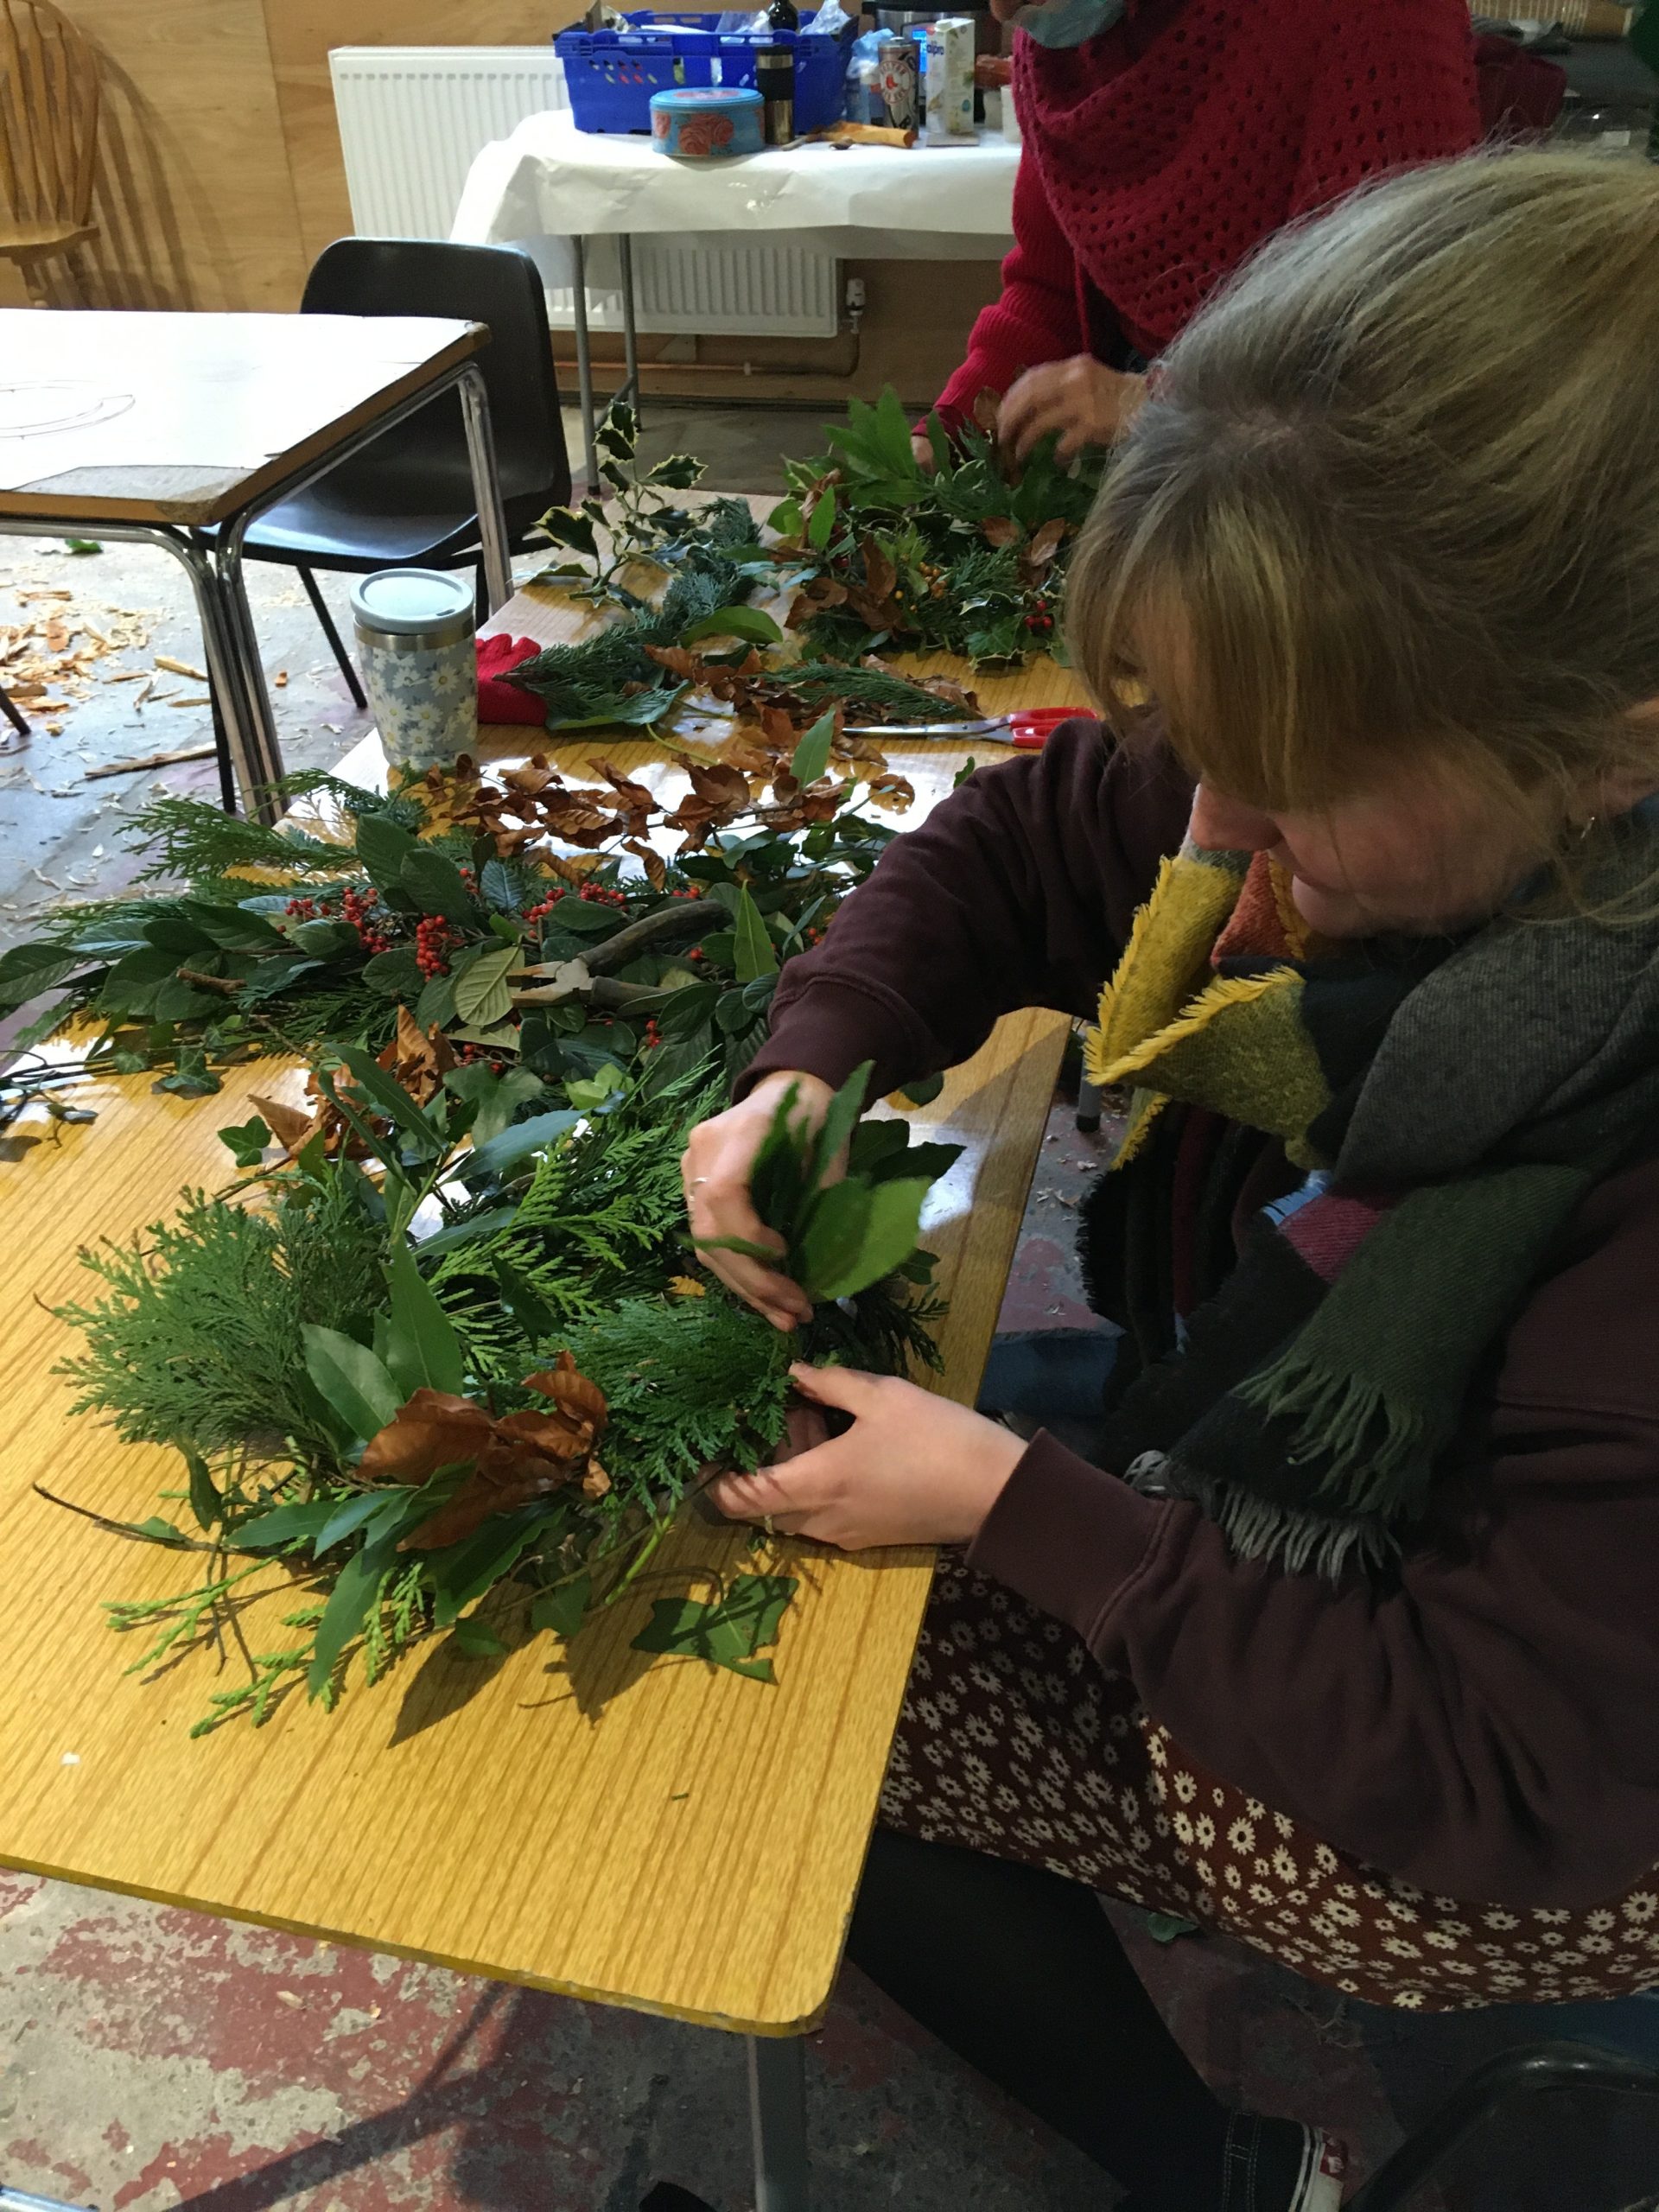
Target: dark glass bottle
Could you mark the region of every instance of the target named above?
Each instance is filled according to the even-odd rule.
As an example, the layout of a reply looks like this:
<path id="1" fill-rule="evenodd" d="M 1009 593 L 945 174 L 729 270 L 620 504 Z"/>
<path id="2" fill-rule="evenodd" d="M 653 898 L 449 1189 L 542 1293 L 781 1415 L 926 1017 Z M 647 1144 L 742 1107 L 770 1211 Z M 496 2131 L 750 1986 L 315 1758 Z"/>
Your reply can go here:
<path id="1" fill-rule="evenodd" d="M 766 19 L 769 28 L 774 31 L 797 31 L 799 27 L 799 12 L 793 0 L 771 0 Z"/>

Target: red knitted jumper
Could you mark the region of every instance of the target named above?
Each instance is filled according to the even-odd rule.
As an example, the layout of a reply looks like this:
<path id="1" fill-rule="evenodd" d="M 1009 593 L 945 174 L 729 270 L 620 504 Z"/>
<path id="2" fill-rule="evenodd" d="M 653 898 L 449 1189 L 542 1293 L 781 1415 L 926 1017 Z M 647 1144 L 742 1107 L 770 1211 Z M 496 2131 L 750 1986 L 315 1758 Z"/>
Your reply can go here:
<path id="1" fill-rule="evenodd" d="M 976 319 L 967 359 L 939 398 L 946 421 L 960 420 L 983 389 L 1004 392 L 1027 367 L 1090 351 L 1111 358 L 1117 334 L 1148 358 L 1169 344 L 1220 282 L 1286 220 L 1334 200 L 1369 175 L 1465 152 L 1480 137 L 1470 16 L 1465 0 L 1132 0 L 1123 22 L 1072 50 L 1047 50 L 1023 34 L 1015 39 L 1014 88 L 1025 143 L 1014 195 L 1014 246 L 1004 262 L 1002 296 Z"/>

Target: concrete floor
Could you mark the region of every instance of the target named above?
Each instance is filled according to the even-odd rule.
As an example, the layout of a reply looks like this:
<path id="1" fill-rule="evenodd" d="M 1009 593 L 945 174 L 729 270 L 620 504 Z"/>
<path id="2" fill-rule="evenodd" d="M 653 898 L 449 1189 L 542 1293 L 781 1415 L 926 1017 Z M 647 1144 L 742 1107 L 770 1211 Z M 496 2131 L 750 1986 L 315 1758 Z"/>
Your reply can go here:
<path id="1" fill-rule="evenodd" d="M 751 2203 L 741 2053 L 722 2037 L 22 1876 L 0 1874 L 0 2182 L 122 2212 L 246 2212 L 282 2204 L 315 2212 L 631 2212 L 655 2179 L 675 2179 L 727 2212 Z M 145 635 L 98 666 L 87 699 L 18 746 L 0 724 L 0 946 L 16 939 L 47 904 L 113 889 L 137 867 L 123 829 L 151 791 L 214 789 L 211 761 L 87 783 L 91 765 L 210 739 L 206 709 L 155 698 L 140 710 L 116 671 L 150 668 L 156 652 L 200 664 L 181 573 L 163 554 L 124 546 L 85 557 L 11 540 L 0 545 L 0 625 L 48 604 L 17 593 L 64 590 L 92 627 Z M 1559 2028 L 1554 2018 L 1511 2013 L 1420 2019 L 1344 2005 L 1224 1941 L 1186 1938 L 1162 1947 L 1128 1913 L 1116 1916 L 1178 2034 L 1223 2094 L 1262 2108 L 1315 2119 L 1349 2135 L 1364 2171 L 1432 2109 L 1451 2082 L 1490 2052 Z M 1106 2212 L 1110 2185 L 935 2047 L 849 1971 L 809 2059 L 819 2212 Z M 1442 2195 L 1424 2193 L 1418 2212 L 1653 2212 L 1659 2202 L 1659 2115 L 1643 2108 L 1560 2100 L 1465 2153 Z M 1005 1331 L 1090 1325 L 1071 1255 L 1076 1201 L 1103 1154 L 1060 1104 L 1052 1118 L 1001 1321 Z M 289 762 L 328 766 L 362 730 L 307 605 L 285 571 L 255 569 L 253 603 L 269 668 L 289 672 L 276 696 Z M 709 453 L 715 488 L 766 488 L 761 455 L 817 446 L 812 416 L 653 409 L 649 450 Z M 1659 2060 L 1659 2003 L 1607 2009 L 1574 2031 L 1639 2038 Z M 168 677 L 177 699 L 199 699 L 200 685 Z M 345 588 L 325 587 L 343 618 Z"/>

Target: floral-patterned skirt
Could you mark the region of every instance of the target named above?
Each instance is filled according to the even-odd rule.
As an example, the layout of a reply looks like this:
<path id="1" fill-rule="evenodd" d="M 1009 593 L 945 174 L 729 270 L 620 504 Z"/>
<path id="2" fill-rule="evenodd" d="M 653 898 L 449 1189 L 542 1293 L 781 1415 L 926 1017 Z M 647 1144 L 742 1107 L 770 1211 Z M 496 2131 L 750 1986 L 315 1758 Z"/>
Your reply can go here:
<path id="1" fill-rule="evenodd" d="M 943 1557 L 908 1688 L 880 1807 L 884 1823 L 912 1834 L 1043 1867 L 1150 1910 L 1179 1915 L 1240 1939 L 1306 1977 L 1375 2004 L 1426 2011 L 1611 1998 L 1659 1985 L 1659 1869 L 1626 1895 L 1592 1910 L 1498 1908 L 1427 1893 L 1340 1853 L 1298 1822 L 1209 1773 L 1146 1713 L 1128 1679 L 1106 1673 L 1073 1631 L 949 1555 Z"/>

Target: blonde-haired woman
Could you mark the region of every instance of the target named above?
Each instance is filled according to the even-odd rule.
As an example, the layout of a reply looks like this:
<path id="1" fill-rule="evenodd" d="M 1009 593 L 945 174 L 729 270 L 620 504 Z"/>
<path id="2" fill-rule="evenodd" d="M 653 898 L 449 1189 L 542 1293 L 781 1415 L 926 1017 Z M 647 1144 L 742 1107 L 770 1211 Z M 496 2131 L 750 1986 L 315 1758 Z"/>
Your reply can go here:
<path id="1" fill-rule="evenodd" d="M 1189 1915 L 1363 1999 L 1426 2009 L 1608 1996 L 1659 1983 L 1659 173 L 1531 154 L 1464 162 L 1381 186 L 1269 248 L 1172 349 L 1095 512 L 1074 571 L 1070 634 L 1106 720 L 1068 725 L 1040 755 L 982 772 L 887 855 L 815 952 L 791 967 L 744 1100 L 693 1135 L 696 1229 L 755 1239 L 747 1163 L 784 1086 L 818 1103 L 865 1058 L 879 1092 L 967 1056 L 1005 1010 L 1036 1003 L 1098 1016 L 1093 1072 L 1137 1087 L 1122 1154 L 1090 1199 L 1084 1239 L 1099 1302 L 1128 1332 L 1097 1465 L 887 1378 L 802 1370 L 803 1392 L 854 1417 L 847 1432 L 778 1468 L 716 1486 L 724 1510 L 850 1548 L 925 1540 L 967 1548 L 941 1574 L 916 1662 L 850 1948 L 902 2004 L 1126 2183 L 1142 2212 L 1325 2212 L 1340 2201 L 1336 2153 L 1314 2127 L 1227 2112 L 1163 2031 L 1089 1891 Z M 778 1273 L 726 1254 L 720 1272 L 785 1326 L 803 1301 Z"/>

